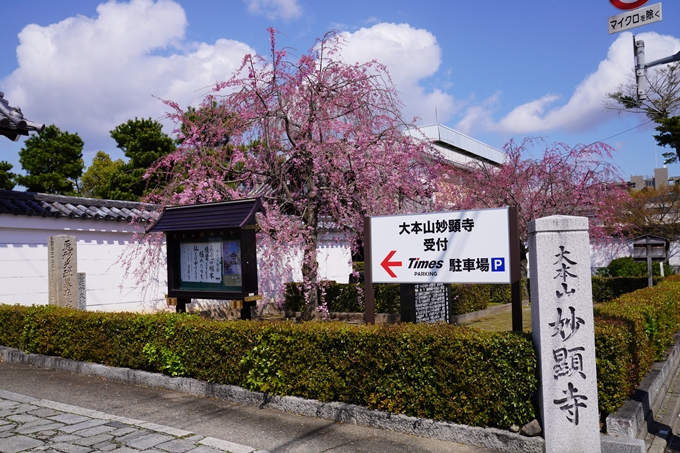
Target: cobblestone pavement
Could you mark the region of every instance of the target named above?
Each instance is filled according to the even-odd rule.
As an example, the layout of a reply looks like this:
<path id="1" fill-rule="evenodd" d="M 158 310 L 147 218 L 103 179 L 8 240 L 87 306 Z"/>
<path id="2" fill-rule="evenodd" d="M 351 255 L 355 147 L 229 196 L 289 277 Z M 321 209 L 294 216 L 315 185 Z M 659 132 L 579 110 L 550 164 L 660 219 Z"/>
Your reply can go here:
<path id="1" fill-rule="evenodd" d="M 100 452 L 123 453 L 151 452 L 167 453 L 267 453 L 250 447 L 210 437 L 205 437 L 183 430 L 118 416 L 43 399 L 38 399 L 6 391 L 0 389 L 0 453 L 36 452 L 59 453 L 81 453 Z"/>

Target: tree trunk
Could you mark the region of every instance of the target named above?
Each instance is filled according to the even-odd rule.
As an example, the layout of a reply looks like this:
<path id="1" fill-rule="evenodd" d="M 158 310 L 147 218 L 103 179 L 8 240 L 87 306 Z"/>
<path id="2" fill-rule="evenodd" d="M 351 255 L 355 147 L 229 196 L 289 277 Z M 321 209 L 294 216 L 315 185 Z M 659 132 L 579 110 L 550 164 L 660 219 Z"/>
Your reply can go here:
<path id="1" fill-rule="evenodd" d="M 318 287 L 317 283 L 318 275 L 317 246 L 317 234 L 315 230 L 305 241 L 302 269 L 303 281 L 303 287 L 306 303 L 304 312 L 302 316 L 303 320 L 309 320 L 313 319 L 317 316 L 319 303 L 318 298 Z"/>
<path id="2" fill-rule="evenodd" d="M 304 244 L 304 250 L 302 268 L 303 284 L 306 306 L 303 316 L 303 320 L 310 320 L 315 318 L 318 314 L 318 265 L 317 254 L 318 232 L 318 208 L 316 208 L 316 199 L 314 191 L 310 190 L 308 207 L 303 217 L 304 222 L 306 229 Z"/>

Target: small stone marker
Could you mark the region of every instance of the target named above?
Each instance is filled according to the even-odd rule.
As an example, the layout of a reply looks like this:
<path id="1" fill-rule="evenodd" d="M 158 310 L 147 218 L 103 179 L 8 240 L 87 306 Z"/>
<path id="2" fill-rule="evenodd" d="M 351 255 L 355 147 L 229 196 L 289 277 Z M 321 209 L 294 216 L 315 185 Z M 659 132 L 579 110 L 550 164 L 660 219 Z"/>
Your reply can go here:
<path id="1" fill-rule="evenodd" d="M 48 283 L 49 289 L 48 294 L 49 304 L 77 309 L 79 300 L 77 264 L 77 236 L 63 235 L 56 236 L 50 236 L 48 240 Z"/>
<path id="2" fill-rule="evenodd" d="M 415 305 L 416 323 L 422 323 L 449 322 L 449 285 L 441 284 L 415 284 Z"/>
<path id="3" fill-rule="evenodd" d="M 450 285 L 446 284 L 438 284 L 402 284 L 400 289 L 402 322 L 429 323 L 443 322 L 450 323 L 450 302 L 449 289 Z"/>
<path id="4" fill-rule="evenodd" d="M 78 309 L 83 311 L 87 311 L 86 294 L 86 273 L 81 273 L 77 273 L 78 281 Z"/>
<path id="5" fill-rule="evenodd" d="M 552 216 L 534 220 L 528 224 L 529 238 L 532 323 L 532 335 L 539 362 L 539 403 L 545 441 L 545 453 L 601 452 L 600 442 L 592 296 L 588 221 L 587 217 Z"/>

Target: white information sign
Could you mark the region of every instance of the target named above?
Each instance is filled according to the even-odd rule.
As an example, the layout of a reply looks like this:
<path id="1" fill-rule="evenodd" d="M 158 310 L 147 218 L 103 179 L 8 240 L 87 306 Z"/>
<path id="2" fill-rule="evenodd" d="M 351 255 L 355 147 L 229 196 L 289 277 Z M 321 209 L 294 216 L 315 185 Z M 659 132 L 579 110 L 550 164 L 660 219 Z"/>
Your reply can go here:
<path id="1" fill-rule="evenodd" d="M 660 3 L 649 5 L 641 8 L 633 10 L 614 16 L 608 17 L 608 26 L 609 34 L 617 33 L 622 31 L 648 24 L 661 21 L 662 19 L 662 4 Z"/>
<path id="2" fill-rule="evenodd" d="M 373 283 L 510 283 L 510 241 L 508 208 L 376 217 L 370 217 L 371 232 L 372 278 Z"/>
<path id="3" fill-rule="evenodd" d="M 180 243 L 181 280 L 185 282 L 222 283 L 222 241 L 214 241 L 216 242 L 186 243 Z"/>

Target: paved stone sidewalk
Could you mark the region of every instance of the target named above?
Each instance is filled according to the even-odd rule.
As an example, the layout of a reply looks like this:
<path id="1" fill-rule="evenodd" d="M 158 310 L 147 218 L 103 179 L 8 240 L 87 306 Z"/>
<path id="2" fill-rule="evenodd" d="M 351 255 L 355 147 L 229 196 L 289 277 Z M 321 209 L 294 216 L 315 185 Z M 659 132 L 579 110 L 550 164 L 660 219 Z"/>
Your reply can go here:
<path id="1" fill-rule="evenodd" d="M 94 452 L 127 453 L 147 452 L 170 453 L 267 453 L 250 447 L 210 437 L 205 437 L 183 430 L 113 415 L 43 399 L 38 399 L 6 391 L 0 389 L 0 453 L 37 452 L 60 453 L 87 453 Z"/>

